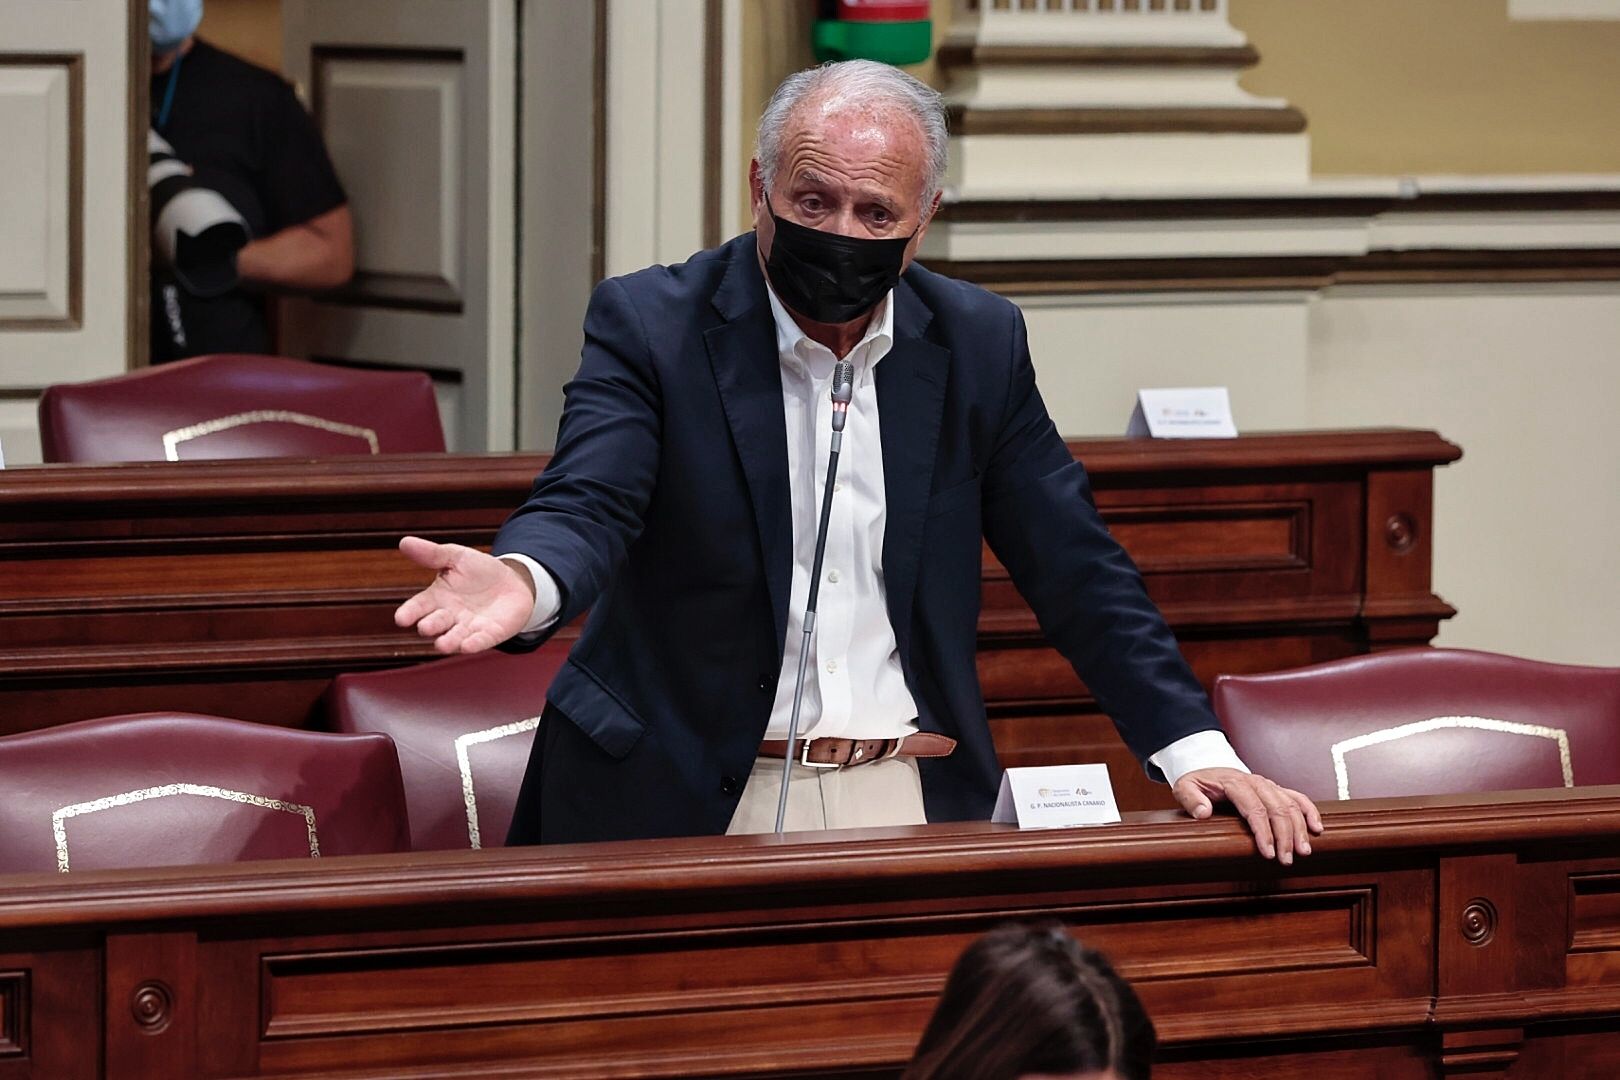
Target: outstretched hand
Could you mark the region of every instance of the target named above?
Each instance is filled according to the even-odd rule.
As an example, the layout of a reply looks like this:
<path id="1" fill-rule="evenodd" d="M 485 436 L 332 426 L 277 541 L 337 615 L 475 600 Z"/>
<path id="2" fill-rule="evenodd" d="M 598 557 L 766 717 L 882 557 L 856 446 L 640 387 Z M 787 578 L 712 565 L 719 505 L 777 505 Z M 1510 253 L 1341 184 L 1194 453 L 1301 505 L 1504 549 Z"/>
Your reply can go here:
<path id="1" fill-rule="evenodd" d="M 434 639 L 435 650 L 445 654 L 478 652 L 490 649 L 519 632 L 528 623 L 535 603 L 534 587 L 523 570 L 479 550 L 456 544 L 440 544 L 416 537 L 405 537 L 399 542 L 400 551 L 418 565 L 436 572 L 435 580 L 400 606 L 395 613 L 395 623 L 403 629 L 414 625 L 421 636 Z"/>
<path id="2" fill-rule="evenodd" d="M 1317 808 L 1309 798 L 1300 792 L 1284 788 L 1264 777 L 1229 768 L 1209 768 L 1188 772 L 1176 781 L 1173 792 L 1182 809 L 1197 820 L 1211 817 L 1214 801 L 1229 801 L 1244 819 L 1253 834 L 1257 850 L 1266 858 L 1275 858 L 1283 865 L 1291 865 L 1296 853 L 1302 856 L 1311 854 L 1310 836 L 1322 834 L 1323 826 Z"/>

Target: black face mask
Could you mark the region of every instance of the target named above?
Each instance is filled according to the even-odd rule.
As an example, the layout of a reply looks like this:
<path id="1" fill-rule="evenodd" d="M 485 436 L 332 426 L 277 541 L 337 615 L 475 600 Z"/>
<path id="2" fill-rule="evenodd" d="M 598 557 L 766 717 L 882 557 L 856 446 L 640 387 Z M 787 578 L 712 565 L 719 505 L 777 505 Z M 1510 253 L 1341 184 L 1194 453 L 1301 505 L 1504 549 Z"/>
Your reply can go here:
<path id="1" fill-rule="evenodd" d="M 766 200 L 776 230 L 765 268 L 772 286 L 785 306 L 815 322 L 836 324 L 848 322 L 870 311 L 894 286 L 900 277 L 910 236 L 885 239 L 854 238 L 807 227 L 777 216 Z"/>

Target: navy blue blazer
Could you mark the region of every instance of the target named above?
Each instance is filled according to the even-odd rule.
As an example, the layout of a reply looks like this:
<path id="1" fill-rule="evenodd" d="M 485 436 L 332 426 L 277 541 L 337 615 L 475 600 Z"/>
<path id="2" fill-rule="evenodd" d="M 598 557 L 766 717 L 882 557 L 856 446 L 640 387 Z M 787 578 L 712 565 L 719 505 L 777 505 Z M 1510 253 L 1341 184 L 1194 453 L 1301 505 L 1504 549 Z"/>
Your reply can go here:
<path id="1" fill-rule="evenodd" d="M 604 281 L 595 289 L 586 316 L 581 367 L 569 385 L 554 458 L 495 539 L 496 553 L 523 552 L 553 573 L 563 594 L 560 625 L 590 607 L 586 628 L 550 689 L 508 842 L 529 843 L 723 833 L 733 814 L 767 724 L 783 659 L 792 547 L 784 412 L 775 331 L 752 232 L 678 264 Z M 929 820 L 987 819 L 1000 778 L 975 667 L 982 538 L 987 540 L 1036 614 L 1047 638 L 1072 663 L 1139 758 L 1218 723 L 1132 562 L 1110 535 L 1095 509 L 1086 473 L 1066 448 L 1037 393 L 1021 311 L 1006 299 L 912 265 L 895 289 L 894 345 L 875 368 L 887 509 L 882 561 L 889 615 L 921 728 L 958 739 L 954 755 L 920 762 Z"/>

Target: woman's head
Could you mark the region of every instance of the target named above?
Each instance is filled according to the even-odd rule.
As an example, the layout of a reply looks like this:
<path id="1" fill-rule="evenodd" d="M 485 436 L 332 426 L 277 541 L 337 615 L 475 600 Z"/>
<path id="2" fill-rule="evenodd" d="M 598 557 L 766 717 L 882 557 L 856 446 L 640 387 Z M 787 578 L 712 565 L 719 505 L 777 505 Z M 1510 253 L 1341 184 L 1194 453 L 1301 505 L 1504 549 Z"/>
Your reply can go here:
<path id="1" fill-rule="evenodd" d="M 1079 944 L 1059 925 L 1009 926 L 996 929 L 969 946 L 957 961 L 904 1080 L 1015 1080 L 1031 1076 L 1096 1077 L 1101 1080 L 1148 1080 L 1156 1039 L 1154 1028 L 1134 991 L 1100 954 Z"/>

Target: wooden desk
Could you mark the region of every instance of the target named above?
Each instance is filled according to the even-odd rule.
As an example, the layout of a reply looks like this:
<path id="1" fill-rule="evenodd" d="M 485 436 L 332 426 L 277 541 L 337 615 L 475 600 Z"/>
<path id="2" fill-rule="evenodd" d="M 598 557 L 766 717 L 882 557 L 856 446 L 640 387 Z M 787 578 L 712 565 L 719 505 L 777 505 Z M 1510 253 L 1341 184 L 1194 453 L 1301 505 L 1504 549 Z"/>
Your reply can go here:
<path id="1" fill-rule="evenodd" d="M 1159 1078 L 1308 1077 L 1312 1080 L 1401 1080 L 1456 1075 L 1599 1080 L 1620 1074 L 1620 787 L 1327 805 L 1317 854 L 1289 871 L 1259 861 L 1235 820 L 1196 823 L 1161 811 L 1130 815 L 1119 827 L 1023 834 L 999 826 L 941 826 L 786 838 L 724 838 L 6 878 L 0 885 L 0 1080 L 142 1077 L 675 1076 L 890 1075 L 907 1057 L 955 956 L 973 937 L 1008 919 L 1056 918 L 1111 955 L 1144 996 L 1165 1044 Z"/>
<path id="2" fill-rule="evenodd" d="M 425 579 L 393 549 L 402 534 L 485 546 L 547 460 L 538 454 L 507 454 L 57 466 L 0 472 L 0 734 L 83 718 L 150 709 L 184 709 L 294 726 L 317 725 L 319 696 L 337 673 L 418 662 L 433 655 L 414 635 L 394 629 L 390 612 Z M 1070 444 L 1091 472 L 1099 508 L 1135 560 L 1205 685 L 1218 673 L 1274 670 L 1395 645 L 1426 644 L 1453 610 L 1431 592 L 1432 473 L 1462 452 L 1432 432 L 1387 430 L 1266 435 L 1209 441 L 1077 440 Z M 1068 665 L 1050 649 L 1003 569 L 986 553 L 978 666 L 996 738 L 1007 764 L 1107 759 L 1125 806 L 1151 806 L 1167 794 L 1147 782 Z"/>

